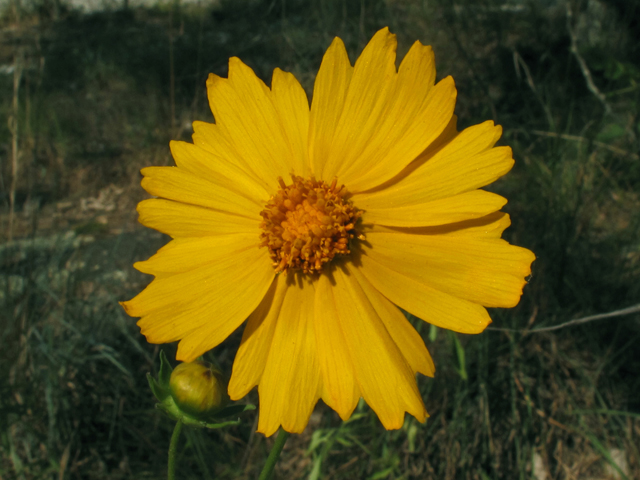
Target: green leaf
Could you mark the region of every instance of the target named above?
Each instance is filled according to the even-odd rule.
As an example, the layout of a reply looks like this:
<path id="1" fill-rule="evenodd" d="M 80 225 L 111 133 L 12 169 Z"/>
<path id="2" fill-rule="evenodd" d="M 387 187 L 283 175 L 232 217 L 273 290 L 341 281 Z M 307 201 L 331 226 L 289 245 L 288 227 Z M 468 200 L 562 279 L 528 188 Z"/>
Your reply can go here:
<path id="1" fill-rule="evenodd" d="M 626 131 L 624 127 L 614 123 L 605 126 L 600 133 L 596 137 L 598 141 L 605 142 L 610 142 L 615 140 L 625 135 Z"/>
<path id="2" fill-rule="evenodd" d="M 370 480 L 376 480 L 388 477 L 392 472 L 393 472 L 394 468 L 393 466 L 385 469 L 377 473 L 370 477 L 369 476 Z"/>
<path id="3" fill-rule="evenodd" d="M 466 381 L 468 378 L 466 367 L 465 353 L 464 348 L 461 344 L 456 334 L 452 331 L 448 331 L 449 335 L 453 342 L 455 350 L 459 365 L 458 372 L 461 378 Z"/>
<path id="4" fill-rule="evenodd" d="M 418 433 L 418 426 L 417 426 L 415 421 L 411 421 L 408 428 L 407 435 L 409 446 L 409 452 L 411 453 L 415 453 L 416 449 L 416 444 L 415 440 Z"/>
<path id="5" fill-rule="evenodd" d="M 611 467 L 615 469 L 620 476 L 621 479 L 625 480 L 629 480 L 629 478 L 612 457 L 609 451 L 599 440 L 594 434 L 587 430 L 580 432 L 585 436 L 600 453 L 604 457 Z"/>
<path id="6" fill-rule="evenodd" d="M 341 437 L 337 437 L 336 440 L 336 442 L 346 447 L 350 447 L 354 444 L 345 438 Z"/>
<path id="7" fill-rule="evenodd" d="M 435 341 L 437 337 L 438 330 L 436 326 L 432 324 L 430 326 L 429 333 L 428 337 L 431 342 L 435 342 Z"/>

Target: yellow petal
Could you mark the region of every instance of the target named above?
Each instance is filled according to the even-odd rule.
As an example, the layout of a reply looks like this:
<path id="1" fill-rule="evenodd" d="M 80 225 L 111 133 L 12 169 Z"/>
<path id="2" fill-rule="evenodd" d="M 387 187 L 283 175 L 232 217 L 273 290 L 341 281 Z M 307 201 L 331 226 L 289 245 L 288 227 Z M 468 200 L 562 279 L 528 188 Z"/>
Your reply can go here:
<path id="1" fill-rule="evenodd" d="M 341 39 L 336 37 L 325 53 L 315 81 L 310 114 L 309 131 L 309 150 L 311 170 L 319 179 L 323 178 L 323 170 L 337 129 L 337 125 L 343 110 L 346 97 L 351 79 L 353 68 L 350 63 L 344 44 Z"/>
<path id="2" fill-rule="evenodd" d="M 408 234 L 419 235 L 437 235 L 450 236 L 475 237 L 483 239 L 490 238 L 494 238 L 499 239 L 506 228 L 510 227 L 510 218 L 508 214 L 499 211 L 480 218 L 442 225 L 411 228 L 366 224 L 361 225 L 362 230 L 365 235 L 372 230 L 379 232 L 395 233 L 399 232 Z"/>
<path id="3" fill-rule="evenodd" d="M 235 278 L 242 278 L 248 274 L 247 270 L 258 272 L 258 278 L 271 268 L 271 262 L 266 249 L 259 249 L 256 240 L 246 237 L 242 241 L 232 242 L 228 236 L 208 237 L 211 247 L 198 256 L 205 262 L 198 267 L 190 270 L 183 270 L 173 275 L 162 275 L 157 277 L 140 293 L 133 299 L 125 303 L 125 307 L 130 316 L 141 317 L 158 310 L 176 309 L 183 304 L 193 305 L 196 301 L 207 300 L 208 295 L 224 283 L 231 283 L 222 280 L 230 271 Z M 165 263 L 167 269 L 177 269 L 177 265 L 169 265 L 177 257 L 170 254 L 164 263 L 165 252 L 159 252 L 152 258 L 151 262 L 157 264 Z M 136 265 L 143 265 L 143 272 L 145 262 L 140 262 Z M 220 274 L 215 273 L 219 268 Z M 169 252 L 176 249 L 170 248 Z M 273 268 L 271 272 L 273 277 Z"/>
<path id="4" fill-rule="evenodd" d="M 138 324 L 150 343 L 164 343 L 182 339 L 179 346 L 177 358 L 183 361 L 190 361 L 219 344 L 242 323 L 261 301 L 273 279 L 274 275 L 270 260 L 265 250 L 256 248 L 241 251 L 220 247 L 218 259 L 200 268 L 166 277 L 157 277 L 146 289 L 133 299 L 122 304 L 130 316 L 142 317 Z M 244 285 L 253 285 L 245 289 Z"/>
<path id="5" fill-rule="evenodd" d="M 378 291 L 391 301 L 417 317 L 433 325 L 462 333 L 472 334 L 482 332 L 491 321 L 486 309 L 479 305 L 439 291 L 388 267 L 376 262 L 366 255 L 362 255 L 360 259 L 362 267 L 362 273 Z"/>
<path id="6" fill-rule="evenodd" d="M 435 372 L 435 366 L 422 338 L 400 310 L 386 298 L 371 284 L 355 265 L 345 262 L 345 267 L 358 283 L 376 311 L 398 348 L 414 372 L 433 377 Z"/>
<path id="7" fill-rule="evenodd" d="M 448 224 L 483 217 L 500 209 L 507 203 L 506 199 L 498 195 L 481 190 L 475 190 L 454 196 L 423 203 L 418 199 L 418 203 L 400 206 L 389 203 L 388 208 L 368 208 L 362 220 L 368 223 L 392 226 L 409 227 L 430 226 Z"/>
<path id="8" fill-rule="evenodd" d="M 223 79 L 211 73 L 207 81 L 209 102 L 216 122 L 235 150 L 254 171 L 263 170 L 269 173 L 267 180 L 276 184 L 278 176 L 288 177 L 293 166 L 293 155 L 280 119 L 271 99 L 271 92 L 249 67 L 233 56 L 229 61 L 229 79 Z"/>
<path id="9" fill-rule="evenodd" d="M 360 195 L 365 195 L 384 190 L 396 184 L 402 179 L 411 174 L 417 168 L 423 164 L 426 159 L 430 158 L 434 155 L 458 135 L 457 126 L 457 117 L 454 113 L 450 118 L 449 122 L 440 135 L 430 143 L 428 147 L 414 160 L 407 166 L 401 170 L 398 174 L 379 185 L 364 192 L 359 192 L 354 195 L 354 199 L 361 198 Z"/>
<path id="10" fill-rule="evenodd" d="M 271 98 L 280 118 L 293 154 L 292 163 L 293 172 L 302 176 L 308 176 L 309 172 L 308 147 L 309 123 L 309 104 L 305 91 L 297 80 L 292 74 L 276 68 L 273 73 Z"/>
<path id="11" fill-rule="evenodd" d="M 269 197 L 275 192 L 277 185 L 272 179 L 277 173 L 272 170 L 265 162 L 252 162 L 242 157 L 240 153 L 233 147 L 230 140 L 226 135 L 224 129 L 217 125 L 204 122 L 195 121 L 193 124 L 194 133 L 192 138 L 195 145 L 211 153 L 225 162 L 242 171 L 251 180 L 267 192 Z"/>
<path id="12" fill-rule="evenodd" d="M 138 203 L 139 222 L 146 226 L 167 234 L 174 238 L 184 237 L 222 235 L 233 233 L 252 233 L 259 236 L 259 220 L 249 218 L 242 216 L 232 215 L 224 212 L 162 199 L 148 199 Z"/>
<path id="13" fill-rule="evenodd" d="M 232 373 L 228 389 L 231 400 L 238 400 L 248 394 L 250 390 L 260 382 L 271 347 L 275 329 L 284 297 L 288 287 L 286 281 L 288 275 L 277 275 L 269 290 L 258 307 L 249 317 L 243 335 L 242 340 L 234 361 Z"/>
<path id="14" fill-rule="evenodd" d="M 197 145 L 184 142 L 172 141 L 170 145 L 171 151 L 177 166 L 193 175 L 235 192 L 254 201 L 259 205 L 263 205 L 270 196 L 269 192 L 261 183 L 256 181 L 241 168 L 225 158 Z"/>
<path id="15" fill-rule="evenodd" d="M 260 221 L 261 204 L 254 198 L 250 199 L 227 188 L 218 182 L 205 180 L 177 167 L 148 167 L 141 170 L 144 177 L 141 183 L 144 189 L 150 194 L 183 203 L 206 207 L 235 215 L 242 216 Z"/>
<path id="16" fill-rule="evenodd" d="M 301 433 L 305 428 L 322 389 L 316 345 L 313 315 L 314 291 L 313 285 L 304 278 L 299 281 L 290 281 L 280 312 L 267 361 L 259 387 L 260 409 L 258 431 L 268 436 L 276 432 L 280 425 L 287 431 L 293 433 Z M 295 276 L 290 274 L 289 280 Z"/>
<path id="17" fill-rule="evenodd" d="M 530 266 L 535 257 L 530 250 L 511 245 L 502 239 L 461 236 L 430 235 L 407 233 L 400 231 L 392 233 L 374 228 L 366 233 L 367 243 L 372 247 L 363 249 L 371 259 L 420 283 L 434 288 L 446 293 L 489 307 L 513 307 L 518 303 L 525 283 L 525 277 L 531 273 Z"/>
<path id="18" fill-rule="evenodd" d="M 381 116 L 391 102 L 396 76 L 395 60 L 397 43 L 395 35 L 391 34 L 387 27 L 377 32 L 365 48 L 355 64 L 342 112 L 335 128 L 335 132 L 321 172 L 317 172 L 324 181 L 331 181 L 336 175 L 342 183 L 351 179 L 340 175 L 345 169 L 358 159 L 370 139 Z"/>
<path id="19" fill-rule="evenodd" d="M 491 148 L 500 136 L 501 128 L 489 121 L 482 124 L 467 128 L 431 156 L 420 157 L 415 164 L 410 165 L 411 173 L 400 178 L 400 180 L 384 189 L 377 189 L 357 196 L 358 207 L 364 209 L 386 208 L 390 205 L 402 206 L 437 200 L 480 188 L 494 181 L 509 171 L 514 164 L 510 147 L 501 147 Z"/>
<path id="20" fill-rule="evenodd" d="M 337 412 L 344 421 L 348 419 L 357 405 L 360 395 L 359 389 L 355 380 L 353 366 L 340 324 L 332 291 L 333 287 L 327 275 L 320 275 L 316 284 L 315 309 L 315 326 L 317 350 L 324 388 L 322 396 L 323 401 Z"/>
<path id="21" fill-rule="evenodd" d="M 174 239 L 162 248 L 148 260 L 134 263 L 134 267 L 141 272 L 153 275 L 157 277 L 165 277 L 199 268 L 218 260 L 221 252 L 234 252 L 252 248 L 258 248 L 259 239 L 255 232 L 249 233 L 233 233 L 219 236 L 193 237 Z"/>
<path id="22" fill-rule="evenodd" d="M 403 426 L 406 411 L 423 423 L 427 415 L 411 368 L 397 346 L 357 280 L 337 267 L 334 271 L 335 279 L 334 296 L 341 326 L 354 367 L 357 382 L 364 399 L 377 414 L 386 429 L 397 429 Z"/>
<path id="23" fill-rule="evenodd" d="M 456 99 L 456 90 L 452 77 L 446 77 L 431 89 L 425 99 L 415 98 L 409 94 L 407 100 L 397 110 L 384 114 L 380 122 L 371 129 L 371 138 L 366 149 L 352 162 L 345 162 L 345 171 L 338 174 L 353 192 L 365 191 L 383 183 L 397 175 L 404 168 L 413 161 L 433 142 L 440 136 L 452 117 Z M 409 107 L 415 102 L 420 105 L 420 109 L 412 114 Z M 385 127 L 384 120 L 395 119 L 392 125 Z M 360 135 L 367 135 L 365 130 Z M 378 143 L 377 139 L 385 139 Z"/>

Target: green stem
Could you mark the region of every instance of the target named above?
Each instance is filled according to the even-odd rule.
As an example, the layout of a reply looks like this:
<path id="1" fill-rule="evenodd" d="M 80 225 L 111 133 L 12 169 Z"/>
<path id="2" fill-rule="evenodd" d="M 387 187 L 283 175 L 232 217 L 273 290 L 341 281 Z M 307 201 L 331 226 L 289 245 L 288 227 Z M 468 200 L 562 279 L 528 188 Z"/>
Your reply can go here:
<path id="1" fill-rule="evenodd" d="M 169 451 L 168 456 L 168 480 L 175 480 L 175 474 L 176 458 L 178 441 L 182 428 L 182 419 L 179 419 L 176 424 L 174 428 L 170 443 Z"/>
<path id="2" fill-rule="evenodd" d="M 281 452 L 290 434 L 284 430 L 280 429 L 274 445 L 273 445 L 272 449 L 259 477 L 259 480 L 269 480 L 273 473 L 274 468 L 279 458 Z"/>

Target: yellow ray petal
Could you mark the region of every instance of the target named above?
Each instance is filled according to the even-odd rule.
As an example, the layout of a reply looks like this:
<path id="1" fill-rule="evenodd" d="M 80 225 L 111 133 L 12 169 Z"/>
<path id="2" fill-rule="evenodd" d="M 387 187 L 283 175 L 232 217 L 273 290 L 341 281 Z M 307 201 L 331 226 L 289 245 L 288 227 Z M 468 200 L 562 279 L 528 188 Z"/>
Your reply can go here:
<path id="1" fill-rule="evenodd" d="M 365 48 L 355 64 L 342 112 L 339 118 L 325 161 L 320 177 L 326 181 L 331 181 L 336 174 L 341 182 L 345 182 L 349 179 L 340 175 L 363 151 L 371 137 L 376 125 L 384 111 L 390 106 L 396 78 L 395 60 L 397 43 L 395 35 L 391 34 L 387 27 L 377 32 Z"/>
<path id="2" fill-rule="evenodd" d="M 272 179 L 274 175 L 277 175 L 277 171 L 273 171 L 265 162 L 251 162 L 241 156 L 232 145 L 226 135 L 224 129 L 217 125 L 204 122 L 195 121 L 193 124 L 194 133 L 192 138 L 195 145 L 213 154 L 242 171 L 256 184 L 260 186 L 268 193 L 267 198 L 275 192 L 277 185 Z"/>
<path id="3" fill-rule="evenodd" d="M 150 343 L 164 343 L 181 339 L 177 357 L 181 361 L 190 361 L 219 344 L 244 321 L 251 312 L 258 306 L 274 277 L 267 253 L 256 248 L 242 251 L 225 250 L 221 248 L 219 259 L 198 269 L 176 274 L 167 278 L 158 277 L 140 294 L 123 305 L 129 315 L 141 318 L 138 324 Z M 243 288 L 250 284 L 254 288 Z"/>
<path id="4" fill-rule="evenodd" d="M 215 182 L 205 180 L 177 167 L 148 167 L 141 170 L 144 177 L 141 183 L 142 187 L 150 194 L 183 203 L 201 206 L 260 221 L 261 204 L 255 199 L 250 199 L 231 190 Z"/>
<path id="5" fill-rule="evenodd" d="M 501 135 L 501 128 L 489 121 L 482 124 L 467 128 L 431 156 L 422 157 L 416 160 L 416 164 L 410 166 L 411 172 L 405 176 L 401 176 L 397 183 L 390 185 L 386 188 L 362 194 L 357 196 L 358 207 L 363 209 L 386 208 L 390 205 L 402 206 L 431 201 L 452 196 L 482 187 L 494 181 L 509 171 L 514 166 L 510 147 L 501 147 L 491 148 Z"/>
<path id="6" fill-rule="evenodd" d="M 166 277 L 176 274 L 196 269 L 218 260 L 221 252 L 233 252 L 253 248 L 258 248 L 259 239 L 255 232 L 249 233 L 232 233 L 225 235 L 201 237 L 193 237 L 174 239 L 162 248 L 148 260 L 134 263 L 134 267 L 141 272 L 153 275 L 157 277 Z"/>
<path id="7" fill-rule="evenodd" d="M 362 266 L 362 272 L 375 288 L 391 301 L 417 317 L 436 326 L 462 333 L 472 334 L 482 332 L 491 321 L 486 309 L 479 305 L 439 291 L 372 260 L 368 255 L 362 255 L 360 259 Z"/>
<path id="8" fill-rule="evenodd" d="M 333 289 L 338 314 L 360 390 L 365 400 L 376 413 L 386 429 L 397 429 L 403 426 L 406 411 L 423 423 L 427 415 L 411 368 L 386 329 L 383 322 L 355 278 L 336 267 L 334 271 L 336 285 Z"/>
<path id="9" fill-rule="evenodd" d="M 492 238 L 486 239 L 475 237 L 414 234 L 402 232 L 391 233 L 384 231 L 379 231 L 374 227 L 365 235 L 370 248 L 365 248 L 365 253 L 373 260 L 418 282 L 432 287 L 449 294 L 489 307 L 513 307 L 518 303 L 525 283 L 525 277 L 531 273 L 530 266 L 535 257 L 530 250 L 508 244 L 505 240 Z"/>
<path id="10" fill-rule="evenodd" d="M 433 378 L 435 371 L 435 365 L 421 337 L 402 312 L 376 289 L 371 284 L 355 265 L 345 262 L 345 269 L 355 278 L 381 319 L 396 345 L 411 367 L 413 371 Z"/>
<path id="11" fill-rule="evenodd" d="M 452 117 L 456 99 L 456 90 L 452 77 L 446 77 L 431 89 L 425 99 L 410 98 L 396 110 L 384 114 L 383 119 L 395 118 L 395 122 L 384 131 L 382 121 L 371 128 L 371 140 L 364 151 L 352 162 L 345 162 L 346 170 L 338 174 L 353 192 L 365 191 L 383 183 L 397 175 L 441 135 Z M 411 115 L 407 111 L 414 102 L 420 104 L 420 109 Z M 376 139 L 387 137 L 387 141 L 377 144 Z M 363 130 L 362 135 L 367 135 Z"/>
<path id="12" fill-rule="evenodd" d="M 442 225 L 410 228 L 389 226 L 370 224 L 363 224 L 361 227 L 365 236 L 370 231 L 374 230 L 379 232 L 396 233 L 403 233 L 417 235 L 436 235 L 451 236 L 474 237 L 483 239 L 492 238 L 499 239 L 506 228 L 510 227 L 510 218 L 508 214 L 498 211 L 480 218 Z"/>
<path id="13" fill-rule="evenodd" d="M 425 150 L 415 159 L 395 176 L 380 184 L 363 192 L 356 192 L 353 197 L 356 202 L 361 198 L 367 198 L 360 195 L 367 195 L 387 189 L 395 185 L 401 180 L 412 173 L 415 169 L 422 165 L 426 159 L 430 158 L 434 155 L 458 135 L 457 126 L 457 117 L 454 113 L 450 118 L 449 122 L 437 138 L 433 140 Z"/>
<path id="14" fill-rule="evenodd" d="M 255 386 L 259 384 L 270 351 L 275 329 L 284 297 L 287 290 L 287 275 L 277 275 L 269 290 L 256 310 L 250 315 L 242 337 L 242 341 L 235 358 L 231 377 L 228 389 L 231 400 L 238 400 L 243 397 Z"/>
<path id="15" fill-rule="evenodd" d="M 322 396 L 323 401 L 337 412 L 344 421 L 348 420 L 357 405 L 360 395 L 359 389 L 355 380 L 352 362 L 348 352 L 346 342 L 340 324 L 332 291 L 333 287 L 327 275 L 320 275 L 316 284 L 315 309 L 315 326 L 317 350 L 324 388 Z"/>
<path id="16" fill-rule="evenodd" d="M 148 199 L 138 203 L 139 222 L 146 226 L 167 234 L 174 238 L 187 237 L 221 235 L 233 233 L 254 233 L 259 236 L 259 220 L 248 218 L 206 208 L 160 199 Z"/>
<path id="17" fill-rule="evenodd" d="M 381 225 L 408 227 L 431 226 L 447 224 L 483 217 L 500 209 L 507 203 L 506 199 L 498 195 L 481 190 L 475 190 L 465 193 L 424 203 L 419 201 L 413 204 L 395 207 L 391 202 L 387 208 L 368 208 L 363 218 L 363 222 Z"/>
<path id="18" fill-rule="evenodd" d="M 220 127 L 236 152 L 245 160 L 251 169 L 262 169 L 258 164 L 263 164 L 270 174 L 269 181 L 277 182 L 277 176 L 288 177 L 293 167 L 293 155 L 279 117 L 271 99 L 271 92 L 249 67 L 238 58 L 234 57 L 229 60 L 229 79 L 223 79 L 211 73 L 208 79 L 207 88 L 210 106 L 216 120 L 216 124 Z"/>
<path id="19" fill-rule="evenodd" d="M 174 275 L 156 277 L 144 290 L 131 300 L 123 302 L 128 314 L 135 317 L 142 317 L 156 311 L 176 311 L 186 306 L 190 308 L 195 307 L 197 302 L 212 302 L 220 289 L 239 289 L 237 285 L 233 285 L 225 279 L 225 275 L 230 275 L 234 278 L 241 279 L 247 277 L 258 279 L 265 278 L 270 285 L 273 270 L 267 251 L 256 246 L 250 247 L 248 242 L 236 244 L 217 240 L 226 240 L 226 237 L 210 237 L 215 251 L 204 253 L 207 263 L 195 269 L 178 273 Z"/>
<path id="20" fill-rule="evenodd" d="M 338 122 L 342 113 L 353 71 L 344 44 L 337 36 L 325 53 L 315 81 L 309 121 L 309 150 L 311 171 L 320 179 L 324 178 L 323 171 L 336 131 Z"/>
<path id="21" fill-rule="evenodd" d="M 258 430 L 268 436 L 273 435 L 280 425 L 287 431 L 293 433 L 301 433 L 306 426 L 313 409 L 319 398 L 322 388 L 316 346 L 314 322 L 313 317 L 314 289 L 312 284 L 304 280 L 302 282 L 289 284 L 280 312 L 274 334 L 271 348 L 259 387 L 260 407 Z"/>
<path id="22" fill-rule="evenodd" d="M 240 195 L 252 200 L 259 205 L 263 205 L 270 195 L 263 185 L 256 181 L 241 168 L 228 160 L 200 146 L 184 142 L 172 141 L 170 145 L 172 154 L 177 166 L 193 175 L 235 192 Z"/>
<path id="23" fill-rule="evenodd" d="M 308 176 L 309 172 L 308 146 L 309 124 L 309 105 L 306 93 L 294 75 L 276 68 L 273 73 L 271 98 L 280 118 L 293 154 L 292 163 L 293 170 L 297 175 Z"/>

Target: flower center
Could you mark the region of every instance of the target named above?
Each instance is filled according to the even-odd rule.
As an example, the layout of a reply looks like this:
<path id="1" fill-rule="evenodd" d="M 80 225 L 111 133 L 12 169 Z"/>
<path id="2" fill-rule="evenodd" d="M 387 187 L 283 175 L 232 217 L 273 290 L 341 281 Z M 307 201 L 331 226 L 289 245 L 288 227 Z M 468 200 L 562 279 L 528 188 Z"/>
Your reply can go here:
<path id="1" fill-rule="evenodd" d="M 260 225 L 262 229 L 260 246 L 266 246 L 274 263 L 276 274 L 290 269 L 300 269 L 305 273 L 317 273 L 337 255 L 349 255 L 349 240 L 355 237 L 364 240 L 364 236 L 355 232 L 355 223 L 362 213 L 344 198 L 348 193 L 343 186 L 337 187 L 337 178 L 329 186 L 323 181 L 318 181 L 312 176 L 308 179 L 292 175 L 292 184 L 287 186 L 281 177 L 277 179 L 281 188 L 267 203 L 261 214 L 263 220 Z"/>

